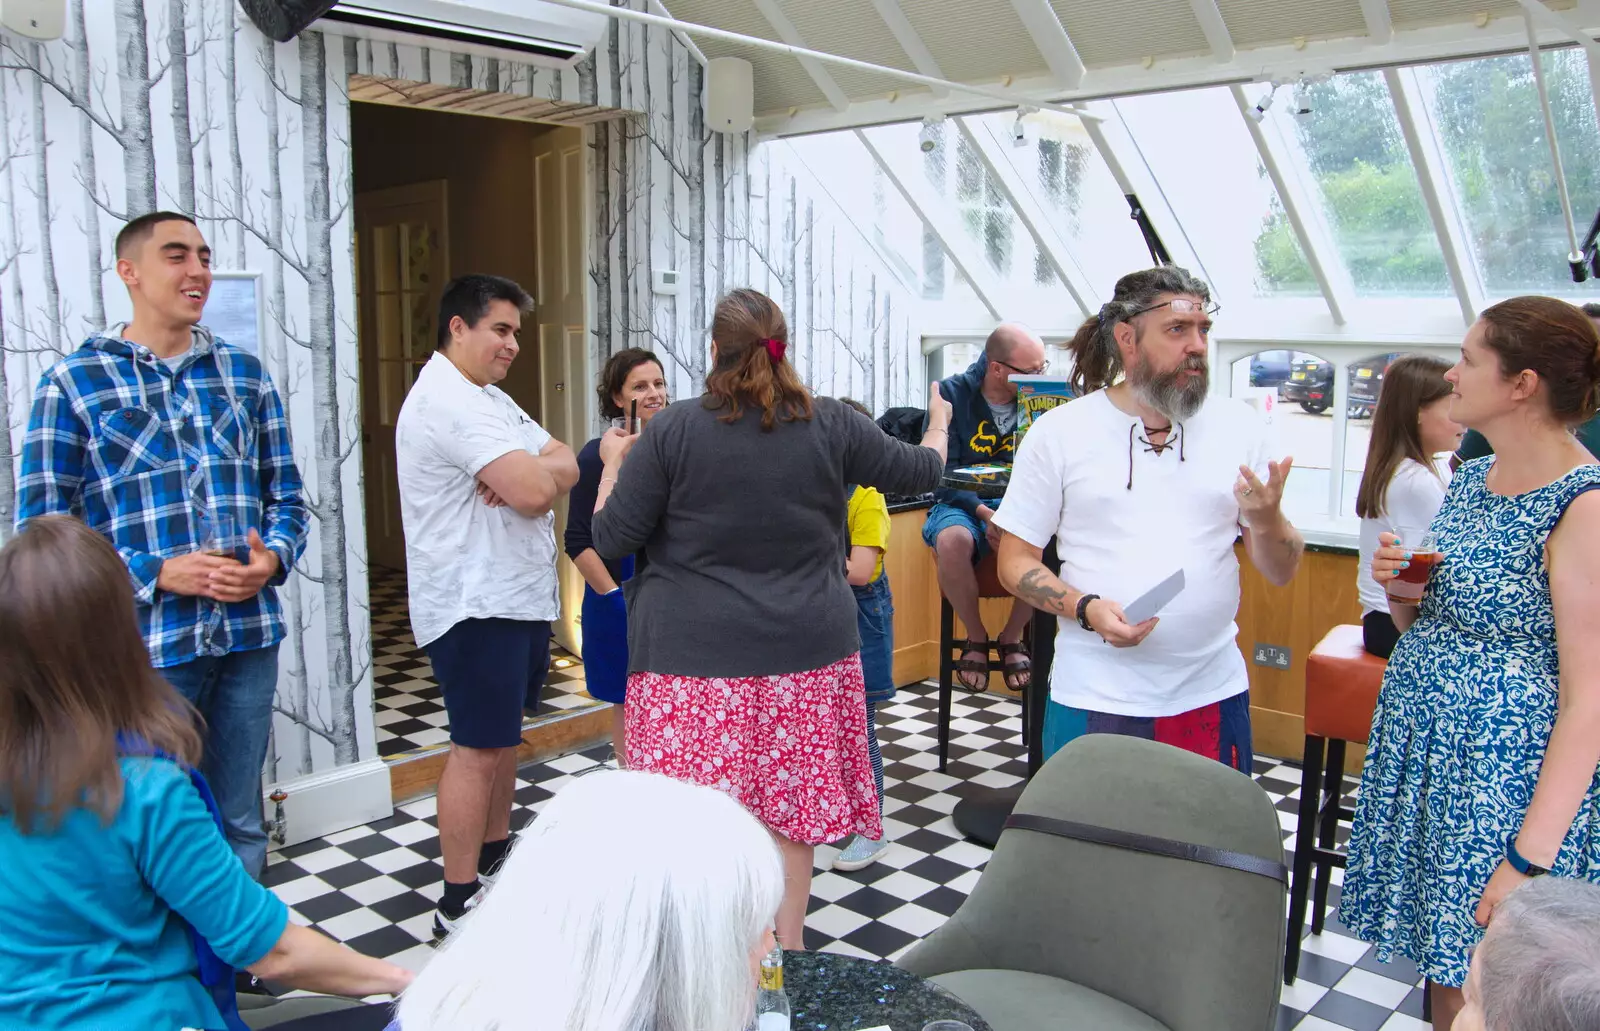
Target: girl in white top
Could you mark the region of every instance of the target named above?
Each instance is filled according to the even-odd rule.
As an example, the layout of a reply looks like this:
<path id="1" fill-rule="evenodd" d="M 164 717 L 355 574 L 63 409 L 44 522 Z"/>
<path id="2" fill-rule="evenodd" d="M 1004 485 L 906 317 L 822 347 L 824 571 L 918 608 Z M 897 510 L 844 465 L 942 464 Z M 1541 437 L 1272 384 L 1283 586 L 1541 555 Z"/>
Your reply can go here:
<path id="1" fill-rule="evenodd" d="M 1396 359 L 1385 372 L 1356 503 L 1356 514 L 1361 517 L 1358 592 L 1362 605 L 1365 650 L 1387 660 L 1400 636 L 1391 618 L 1384 588 L 1371 577 L 1372 560 L 1382 532 L 1396 533 L 1409 542 L 1427 531 L 1442 504 L 1451 471 L 1439 455 L 1452 453 L 1460 442 L 1465 428 L 1449 419 L 1451 386 L 1443 377 L 1450 364 L 1435 358 L 1413 355 Z"/>

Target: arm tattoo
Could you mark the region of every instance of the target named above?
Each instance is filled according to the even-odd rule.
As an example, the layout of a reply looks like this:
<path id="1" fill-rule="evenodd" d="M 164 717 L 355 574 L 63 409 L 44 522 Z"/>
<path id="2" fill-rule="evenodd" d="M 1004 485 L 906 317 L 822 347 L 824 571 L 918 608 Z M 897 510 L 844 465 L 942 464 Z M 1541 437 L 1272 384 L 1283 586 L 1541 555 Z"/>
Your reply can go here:
<path id="1" fill-rule="evenodd" d="M 1016 592 L 1016 596 L 1038 609 L 1062 614 L 1066 613 L 1065 600 L 1069 593 L 1067 589 L 1059 584 L 1044 566 L 1037 566 L 1026 571 L 1018 581 Z"/>

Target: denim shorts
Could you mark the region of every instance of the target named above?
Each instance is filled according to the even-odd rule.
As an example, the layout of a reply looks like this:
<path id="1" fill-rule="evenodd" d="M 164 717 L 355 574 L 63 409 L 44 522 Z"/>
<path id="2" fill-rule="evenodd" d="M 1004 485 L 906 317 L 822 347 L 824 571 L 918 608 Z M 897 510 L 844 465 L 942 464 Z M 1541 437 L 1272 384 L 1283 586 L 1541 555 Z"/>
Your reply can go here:
<path id="1" fill-rule="evenodd" d="M 461 620 L 425 648 L 443 697 L 449 720 L 450 741 L 463 747 L 483 749 L 510 748 L 520 745 L 524 710 L 536 710 L 549 667 L 551 630 L 549 622 L 496 618 Z"/>
<path id="2" fill-rule="evenodd" d="M 852 587 L 857 605 L 858 629 L 861 640 L 860 653 L 867 699 L 868 703 L 883 703 L 893 698 L 896 687 L 893 677 L 893 601 L 886 572 L 867 585 Z"/>
<path id="3" fill-rule="evenodd" d="M 961 508 L 943 503 L 936 503 L 929 510 L 922 529 L 923 540 L 927 546 L 933 547 L 939 534 L 945 530 L 954 527 L 964 528 L 970 533 L 974 541 L 973 564 L 989 553 L 990 547 L 985 530 L 980 521 Z"/>

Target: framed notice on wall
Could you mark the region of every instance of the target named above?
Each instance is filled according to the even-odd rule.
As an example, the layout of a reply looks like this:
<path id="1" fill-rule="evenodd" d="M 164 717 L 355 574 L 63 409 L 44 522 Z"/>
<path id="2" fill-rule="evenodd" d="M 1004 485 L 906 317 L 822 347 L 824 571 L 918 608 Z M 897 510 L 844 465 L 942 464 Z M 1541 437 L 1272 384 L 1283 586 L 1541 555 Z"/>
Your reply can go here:
<path id="1" fill-rule="evenodd" d="M 263 277 L 260 272 L 240 271 L 216 271 L 202 316 L 202 323 L 217 338 L 260 357 L 262 343 L 266 337 L 266 312 Z"/>

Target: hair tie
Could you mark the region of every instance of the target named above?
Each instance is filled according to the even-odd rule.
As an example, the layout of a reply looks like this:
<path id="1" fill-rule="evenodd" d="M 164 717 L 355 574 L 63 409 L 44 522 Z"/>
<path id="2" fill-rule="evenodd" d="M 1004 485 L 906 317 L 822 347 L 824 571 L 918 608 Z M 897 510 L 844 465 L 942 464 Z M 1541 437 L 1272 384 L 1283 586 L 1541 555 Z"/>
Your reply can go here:
<path id="1" fill-rule="evenodd" d="M 784 357 L 786 349 L 786 342 L 773 338 L 767 338 L 761 342 L 774 364 L 780 363 Z"/>

